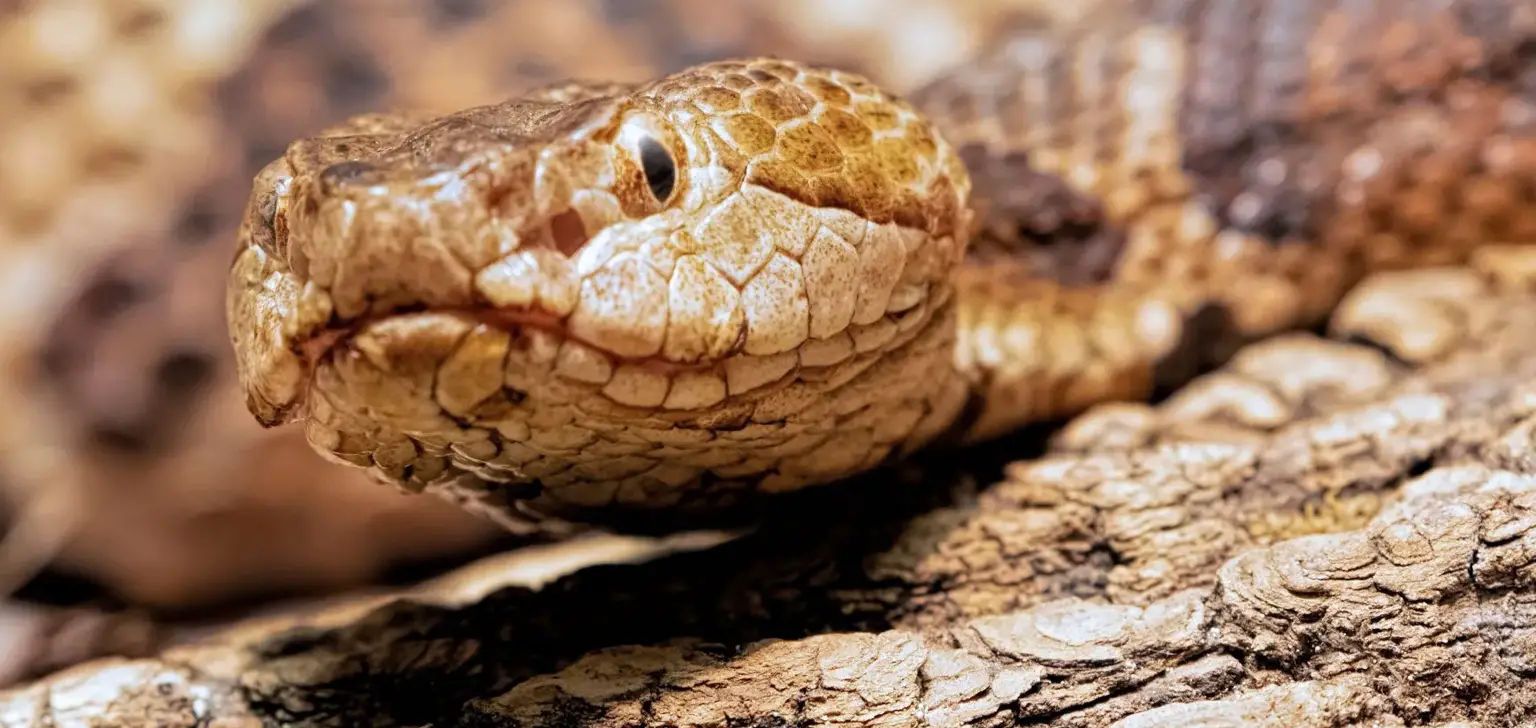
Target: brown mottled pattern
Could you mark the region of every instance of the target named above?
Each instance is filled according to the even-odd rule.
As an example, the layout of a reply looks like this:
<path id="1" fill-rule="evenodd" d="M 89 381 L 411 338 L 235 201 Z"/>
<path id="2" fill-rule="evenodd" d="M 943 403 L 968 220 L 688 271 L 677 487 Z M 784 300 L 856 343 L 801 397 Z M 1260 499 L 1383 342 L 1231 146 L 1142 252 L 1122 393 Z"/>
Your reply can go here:
<path id="1" fill-rule="evenodd" d="M 437 488 L 505 518 L 523 513 L 598 518 L 635 508 L 712 509 L 749 494 L 789 490 L 849 476 L 957 430 L 975 440 L 1111 400 L 1143 397 L 1221 358 L 1242 339 L 1314 322 L 1370 269 L 1459 262 L 1480 242 L 1536 242 L 1536 157 L 1529 49 L 1536 27 L 1531 7 L 1505 0 L 1248 0 L 1151 0 L 1110 5 L 1072 28 L 1010 27 L 987 53 L 900 102 L 856 75 L 773 60 L 705 64 L 622 93 L 579 93 L 558 103 L 534 96 L 434 119 L 380 115 L 296 144 L 257 178 L 242 253 L 231 274 L 230 319 L 251 409 L 268 424 L 302 418 L 317 450 L 413 489 Z M 651 143 L 677 168 L 660 193 L 641 162 Z"/>
<path id="2" fill-rule="evenodd" d="M 972 436 L 993 436 L 1026 422 L 1066 415 L 1107 399 L 1142 397 L 1226 356 L 1242 339 L 1317 322 L 1352 284 L 1373 269 L 1458 263 L 1480 242 L 1536 242 L 1536 65 L 1529 49 L 1536 40 L 1536 6 L 1504 0 L 1135 0 L 1108 8 L 1070 29 L 1013 27 L 975 61 L 934 81 L 912 96 L 968 161 L 984 226 L 960 275 L 960 366 L 981 378 L 984 409 Z"/>

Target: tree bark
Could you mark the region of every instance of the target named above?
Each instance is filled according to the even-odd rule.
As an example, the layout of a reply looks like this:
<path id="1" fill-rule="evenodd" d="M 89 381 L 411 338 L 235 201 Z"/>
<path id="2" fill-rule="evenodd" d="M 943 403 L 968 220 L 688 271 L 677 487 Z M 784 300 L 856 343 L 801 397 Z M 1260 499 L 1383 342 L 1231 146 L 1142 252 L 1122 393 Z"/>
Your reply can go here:
<path id="1" fill-rule="evenodd" d="M 533 552 L 500 556 L 420 587 L 242 624 L 143 660 L 100 660 L 0 695 L 0 724 L 7 726 L 689 726 L 1274 726 L 1521 725 L 1536 718 L 1536 301 L 1476 268 L 1378 276 L 1355 294 L 1334 318 L 1327 337 L 1296 333 L 1262 342 L 1160 404 L 1102 406 L 1052 434 L 1039 457 L 1023 458 L 1037 432 L 967 454 L 960 469 L 951 453 L 784 501 L 755 532 L 731 539 L 702 534 L 663 540 L 596 537 L 552 548 L 558 556 L 612 562 L 553 577 L 554 557 Z M 1481 270 L 1518 270 L 1491 259 Z"/>

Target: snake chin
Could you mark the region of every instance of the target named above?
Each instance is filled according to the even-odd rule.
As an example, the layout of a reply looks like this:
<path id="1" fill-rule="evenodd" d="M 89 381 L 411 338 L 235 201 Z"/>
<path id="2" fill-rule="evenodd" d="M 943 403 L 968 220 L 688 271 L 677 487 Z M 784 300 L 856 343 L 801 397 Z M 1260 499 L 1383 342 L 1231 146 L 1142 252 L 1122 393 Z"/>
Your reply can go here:
<path id="1" fill-rule="evenodd" d="M 938 131 L 909 105 L 851 74 L 772 59 L 710 63 L 634 88 L 553 89 L 432 119 L 400 113 L 365 115 L 294 145 L 258 179 L 243 245 L 230 271 L 228 318 L 249 410 L 265 425 L 302 421 L 310 444 L 323 455 L 415 491 L 461 483 L 471 498 L 526 498 L 504 492 L 509 483 L 536 482 L 545 505 L 658 507 L 707 491 L 778 492 L 837 479 L 921 445 L 945 429 L 964 402 L 964 383 L 954 375 L 955 283 L 970 227 L 968 174 Z"/>

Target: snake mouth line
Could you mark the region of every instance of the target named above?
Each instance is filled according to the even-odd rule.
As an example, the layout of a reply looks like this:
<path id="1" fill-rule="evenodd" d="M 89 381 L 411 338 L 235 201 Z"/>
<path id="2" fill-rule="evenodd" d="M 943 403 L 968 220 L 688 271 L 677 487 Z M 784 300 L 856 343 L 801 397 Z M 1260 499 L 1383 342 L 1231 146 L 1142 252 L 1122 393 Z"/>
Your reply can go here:
<path id="1" fill-rule="evenodd" d="M 573 342 L 589 348 L 608 358 L 616 365 L 629 365 L 668 375 L 708 370 L 719 363 L 719 359 L 706 359 L 695 362 L 676 362 L 657 357 L 627 357 L 612 352 L 596 343 L 575 335 L 558 316 L 538 310 L 508 307 L 443 306 L 407 308 L 363 317 L 341 325 L 329 327 L 301 342 L 297 352 L 304 360 L 307 371 L 311 371 L 334 352 L 374 324 L 398 317 L 430 315 L 444 315 L 468 318 L 495 329 L 514 334 L 532 331 L 547 333 L 564 342 Z M 745 339 L 744 330 L 732 350 L 739 350 Z"/>
<path id="2" fill-rule="evenodd" d="M 711 362 L 702 362 L 695 365 L 679 364 L 658 360 L 625 358 L 591 341 L 582 340 L 571 332 L 558 315 L 523 306 L 499 306 L 486 302 L 480 305 L 432 306 L 422 304 L 401 306 L 394 309 L 333 322 L 316 334 L 299 343 L 295 350 L 302 357 L 309 371 L 333 350 L 373 324 L 395 317 L 436 314 L 467 316 L 500 330 L 511 332 L 534 329 L 554 334 L 564 340 L 575 341 L 593 349 L 616 361 L 662 367 L 669 367 L 668 371 L 683 371 L 708 366 Z M 593 220 L 578 207 L 567 202 L 554 205 L 552 210 L 538 215 L 534 223 L 526 226 L 519 234 L 519 250 L 552 249 L 569 262 L 595 237 Z M 285 242 L 291 232 L 290 224 L 275 226 L 279 242 Z M 285 198 L 280 192 L 277 209 L 278 217 L 283 218 Z"/>

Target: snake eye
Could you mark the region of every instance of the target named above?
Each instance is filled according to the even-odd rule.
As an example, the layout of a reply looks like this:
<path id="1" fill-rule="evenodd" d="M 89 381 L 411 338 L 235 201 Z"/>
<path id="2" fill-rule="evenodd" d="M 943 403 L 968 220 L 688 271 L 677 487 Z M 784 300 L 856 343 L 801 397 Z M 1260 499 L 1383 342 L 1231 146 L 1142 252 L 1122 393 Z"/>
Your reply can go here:
<path id="1" fill-rule="evenodd" d="M 652 136 L 645 136 L 639 142 L 638 147 L 642 169 L 650 190 L 658 202 L 667 202 L 675 188 L 677 172 L 676 164 L 668 150 Z"/>
<path id="2" fill-rule="evenodd" d="M 685 159 L 681 139 L 672 126 L 665 120 L 648 113 L 637 113 L 626 118 L 618 133 L 622 171 L 626 187 L 633 190 L 626 203 L 636 205 L 631 214 L 651 214 L 666 206 L 687 186 L 687 178 L 679 169 Z"/>

